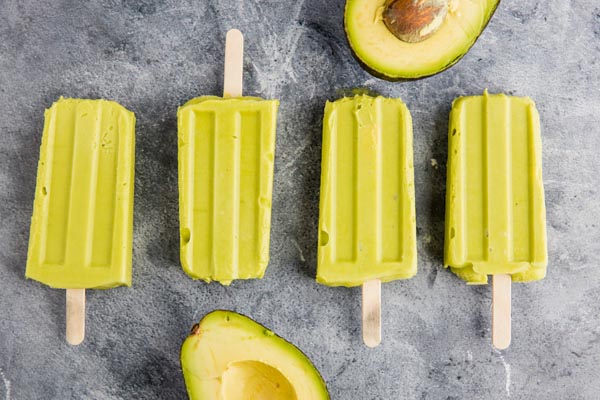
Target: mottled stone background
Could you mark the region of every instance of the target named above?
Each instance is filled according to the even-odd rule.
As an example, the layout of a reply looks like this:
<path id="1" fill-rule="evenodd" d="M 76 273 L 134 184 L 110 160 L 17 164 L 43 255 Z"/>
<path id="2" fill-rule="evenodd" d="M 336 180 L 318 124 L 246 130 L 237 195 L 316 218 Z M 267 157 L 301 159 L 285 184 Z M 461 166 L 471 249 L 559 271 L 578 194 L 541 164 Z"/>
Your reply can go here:
<path id="1" fill-rule="evenodd" d="M 287 1 L 0 0 L 0 299 L 0 399 L 181 399 L 187 397 L 179 362 L 179 348 L 191 325 L 212 309 L 225 308 L 245 313 L 299 346 L 320 369 L 334 399 L 600 399 L 600 208 L 599 204 L 600 94 L 600 4 L 595 0 L 504 1 L 477 43 L 460 63 L 440 75 L 415 82 L 390 83 L 371 77 L 356 64 L 346 44 L 343 28 L 343 1 Z M 501 354 L 490 346 L 490 288 L 469 287 L 442 267 L 447 117 L 453 98 L 485 90 L 531 96 L 537 103 L 542 121 L 550 264 L 547 279 L 538 283 L 513 285 L 513 345 Z M 60 96 L 115 99 L 137 114 L 133 287 L 89 292 L 87 341 L 77 348 L 64 342 L 64 292 L 23 279 L 44 109 Z M 322 110 L 325 100 L 337 97 L 340 89 L 364 86 L 405 100 L 414 118 L 419 273 L 414 279 L 386 284 L 383 288 L 383 344 L 368 350 L 360 341 L 360 289 L 322 287 L 315 283 Z M 263 281 L 236 282 L 229 287 L 192 281 L 181 270 L 178 259 L 176 108 L 198 94 L 221 94 L 224 33 L 235 26 L 246 34 L 245 93 L 280 99 L 273 205 L 271 264 Z"/>

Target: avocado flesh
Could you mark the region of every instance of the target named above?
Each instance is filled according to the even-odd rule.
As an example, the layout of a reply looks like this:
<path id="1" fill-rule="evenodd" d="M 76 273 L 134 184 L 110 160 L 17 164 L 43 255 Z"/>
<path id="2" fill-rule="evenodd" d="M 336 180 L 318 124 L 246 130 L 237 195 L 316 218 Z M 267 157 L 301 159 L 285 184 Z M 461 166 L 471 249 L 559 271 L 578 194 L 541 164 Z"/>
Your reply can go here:
<path id="1" fill-rule="evenodd" d="M 219 310 L 206 315 L 194 328 L 184 343 L 181 350 L 181 360 L 184 377 L 190 400 L 313 400 L 330 399 L 324 381 L 309 359 L 298 349 L 263 326 L 244 316 L 230 311 Z"/>
<path id="2" fill-rule="evenodd" d="M 382 16 L 387 0 L 347 0 L 345 11 L 345 28 L 348 40 L 354 54 L 370 73 L 382 78 L 392 80 L 421 78 L 441 72 L 456 63 L 473 45 L 489 21 L 500 0 L 450 0 L 447 15 L 438 30 L 425 40 L 417 43 L 408 43 L 397 38 L 385 25 Z"/>

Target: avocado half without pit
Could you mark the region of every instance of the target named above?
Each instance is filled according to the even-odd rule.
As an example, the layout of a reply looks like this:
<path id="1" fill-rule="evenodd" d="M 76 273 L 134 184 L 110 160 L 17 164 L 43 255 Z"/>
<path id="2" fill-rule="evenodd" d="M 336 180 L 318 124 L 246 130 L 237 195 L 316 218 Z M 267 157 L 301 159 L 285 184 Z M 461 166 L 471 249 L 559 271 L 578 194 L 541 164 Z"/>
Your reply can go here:
<path id="1" fill-rule="evenodd" d="M 325 400 L 329 398 L 325 383 L 311 361 L 297 348 L 268 329 L 245 316 L 229 311 L 218 310 L 206 315 L 192 330 L 181 348 L 181 361 L 185 382 L 190 399 L 195 400 Z"/>
<path id="2" fill-rule="evenodd" d="M 354 54 L 365 68 L 374 75 L 389 80 L 416 79 L 436 74 L 452 66 L 465 55 L 475 42 L 491 18 L 500 0 L 347 0 L 344 19 L 347 38 Z"/>

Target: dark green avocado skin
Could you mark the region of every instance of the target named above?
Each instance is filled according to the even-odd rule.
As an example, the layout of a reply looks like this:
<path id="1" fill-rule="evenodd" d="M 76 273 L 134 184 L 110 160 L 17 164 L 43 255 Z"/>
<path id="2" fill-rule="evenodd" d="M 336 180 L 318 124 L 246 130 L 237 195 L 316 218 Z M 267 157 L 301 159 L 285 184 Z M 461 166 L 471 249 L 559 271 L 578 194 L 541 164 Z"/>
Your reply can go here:
<path id="1" fill-rule="evenodd" d="M 361 58 L 356 53 L 352 47 L 345 23 L 344 30 L 346 33 L 346 41 L 353 57 L 363 69 L 375 77 L 384 80 L 392 82 L 404 82 L 420 80 L 426 78 L 436 75 L 447 70 L 453 66 L 465 56 L 477 41 L 479 37 L 486 28 L 496 11 L 501 1 L 499 0 L 495 5 L 490 14 L 488 19 L 478 35 L 469 48 L 441 69 L 434 73 L 416 77 L 409 78 L 399 77 L 390 77 L 372 68 L 363 62 Z"/>

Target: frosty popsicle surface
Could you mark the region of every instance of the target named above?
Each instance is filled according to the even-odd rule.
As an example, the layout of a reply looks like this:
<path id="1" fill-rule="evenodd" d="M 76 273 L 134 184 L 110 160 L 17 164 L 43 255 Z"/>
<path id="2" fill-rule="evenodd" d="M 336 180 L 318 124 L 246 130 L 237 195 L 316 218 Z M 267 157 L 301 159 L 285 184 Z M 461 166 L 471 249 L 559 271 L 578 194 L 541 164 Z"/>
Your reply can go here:
<path id="1" fill-rule="evenodd" d="M 68 99 L 61 98 L 45 112 L 45 122 L 39 161 L 26 271 L 26 277 L 39 281 L 55 288 L 72 289 L 96 288 L 103 289 L 124 285 L 131 286 L 135 126 L 135 115 L 115 102 L 102 100 Z"/>
<path id="2" fill-rule="evenodd" d="M 390 281 L 396 279 L 407 279 L 415 275 L 417 268 L 412 136 L 412 123 L 409 111 L 401 100 L 358 95 L 350 98 L 343 98 L 326 104 L 323 126 L 323 137 L 317 281 L 330 286 L 357 286 L 372 280 Z"/>
<path id="3" fill-rule="evenodd" d="M 534 102 L 528 98 L 506 96 L 502 94 L 490 95 L 486 91 L 483 96 L 471 96 L 459 98 L 453 103 L 449 127 L 449 151 L 445 241 L 445 265 L 461 278 L 471 284 L 486 284 L 489 274 L 510 274 L 513 281 L 527 282 L 545 278 L 547 262 L 546 223 L 541 157 L 541 139 L 539 117 Z"/>
<path id="4" fill-rule="evenodd" d="M 180 232 L 180 252 L 183 269 L 191 278 L 228 284 L 235 279 L 262 278 L 268 263 L 276 120 L 279 101 L 252 97 L 224 98 L 205 96 L 191 100 L 178 110 L 179 160 Z"/>

